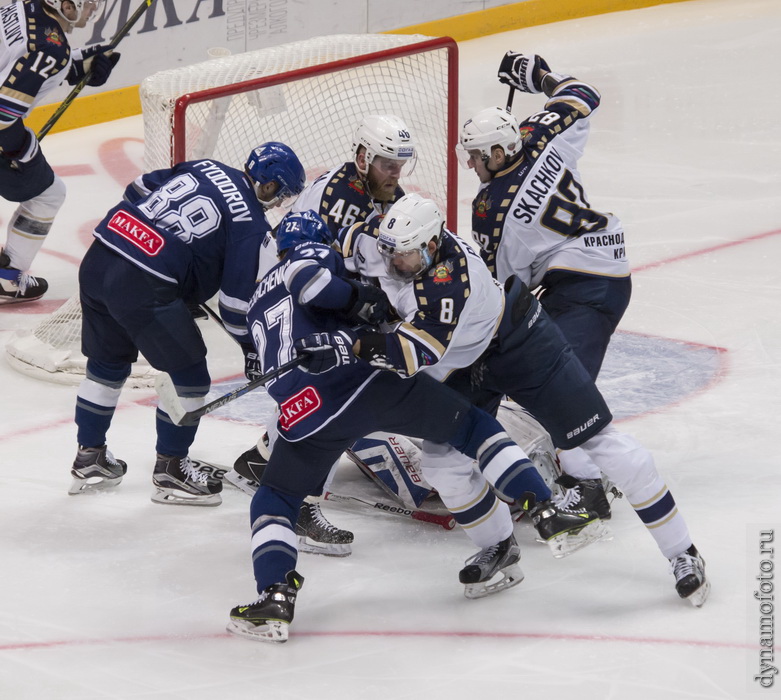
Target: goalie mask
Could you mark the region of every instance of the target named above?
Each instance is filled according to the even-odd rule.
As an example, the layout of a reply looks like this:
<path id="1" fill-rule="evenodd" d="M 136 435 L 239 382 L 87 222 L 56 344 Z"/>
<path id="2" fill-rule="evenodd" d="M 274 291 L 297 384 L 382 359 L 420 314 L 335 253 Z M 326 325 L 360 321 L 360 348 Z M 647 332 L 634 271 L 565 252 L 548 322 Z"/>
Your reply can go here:
<path id="1" fill-rule="evenodd" d="M 404 196 L 392 206 L 380 224 L 377 246 L 383 257 L 388 274 L 394 279 L 411 280 L 419 277 L 428 270 L 432 263 L 439 244 L 444 226 L 444 220 L 436 204 L 432 201 L 413 193 Z M 429 245 L 433 240 L 434 246 Z"/>
<path id="2" fill-rule="evenodd" d="M 359 173 L 366 177 L 369 167 L 373 165 L 384 174 L 394 174 L 399 177 L 411 174 L 416 164 L 417 155 L 414 142 L 406 125 L 400 118 L 392 115 L 371 115 L 364 117 L 353 136 L 352 151 Z M 362 169 L 357 160 L 358 150 L 362 145 L 365 150 L 365 168 Z"/>
<path id="3" fill-rule="evenodd" d="M 288 213 L 283 217 L 278 226 L 276 235 L 277 249 L 279 256 L 294 245 L 305 242 L 313 242 L 331 245 L 334 240 L 333 234 L 321 217 L 315 211 L 309 210 L 302 212 Z"/>
<path id="4" fill-rule="evenodd" d="M 300 161 L 291 148 L 280 142 L 267 142 L 257 147 L 251 152 L 245 165 L 245 172 L 251 181 L 257 197 L 266 210 L 281 204 L 286 200 L 297 197 L 304 188 L 306 178 L 304 168 Z M 261 196 L 260 187 L 270 182 L 278 183 L 278 189 L 271 199 L 264 200 Z"/>
<path id="5" fill-rule="evenodd" d="M 485 163 L 490 158 L 492 148 L 497 146 L 503 149 L 508 159 L 514 158 L 520 151 L 522 141 L 517 120 L 511 113 L 500 107 L 493 107 L 482 110 L 464 124 L 459 137 L 459 142 L 456 146 L 456 153 L 460 164 L 465 168 L 469 168 L 469 160 L 478 153 Z"/>
<path id="6" fill-rule="evenodd" d="M 74 27 L 82 28 L 86 26 L 88 22 L 92 22 L 102 15 L 105 5 L 105 0 L 42 0 L 44 6 L 50 9 L 68 23 L 66 31 L 70 31 Z"/>

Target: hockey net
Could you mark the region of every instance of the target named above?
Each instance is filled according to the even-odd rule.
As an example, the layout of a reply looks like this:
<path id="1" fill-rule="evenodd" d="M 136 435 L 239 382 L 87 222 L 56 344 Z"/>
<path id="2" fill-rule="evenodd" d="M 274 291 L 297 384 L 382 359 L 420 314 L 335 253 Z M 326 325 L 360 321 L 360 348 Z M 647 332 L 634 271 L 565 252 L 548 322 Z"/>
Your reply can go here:
<path id="1" fill-rule="evenodd" d="M 351 157 L 352 135 L 363 115 L 392 113 L 404 120 L 415 138 L 418 151 L 417 167 L 401 183 L 405 190 L 433 198 L 446 213 L 450 228 L 455 230 L 457 204 L 455 146 L 457 140 L 458 74 L 458 49 L 453 39 L 408 35 L 367 35 L 331 35 L 235 55 L 227 55 L 184 67 L 155 73 L 144 80 L 140 88 L 144 126 L 144 170 L 165 168 L 184 160 L 211 158 L 242 170 L 251 149 L 266 141 L 281 141 L 292 147 L 305 166 L 308 182 Z M 81 317 L 78 299 L 72 299 L 33 330 L 18 334 L 5 348 L 13 367 L 31 376 L 62 383 L 76 383 L 84 377 L 85 359 L 80 352 Z M 128 385 L 151 386 L 154 371 L 143 363 L 136 365 Z M 274 224 L 284 212 L 275 208 L 268 216 Z"/>

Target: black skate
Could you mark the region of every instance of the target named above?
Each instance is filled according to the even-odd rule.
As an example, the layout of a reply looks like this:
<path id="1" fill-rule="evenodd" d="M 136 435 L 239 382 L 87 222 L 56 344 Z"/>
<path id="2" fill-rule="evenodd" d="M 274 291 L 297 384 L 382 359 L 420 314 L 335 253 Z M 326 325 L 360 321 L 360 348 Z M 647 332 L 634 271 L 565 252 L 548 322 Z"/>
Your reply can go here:
<path id="1" fill-rule="evenodd" d="M 286 576 L 286 582 L 274 584 L 266 588 L 255 602 L 234 607 L 230 613 L 230 620 L 226 630 L 233 634 L 258 641 L 286 642 L 288 638 L 288 628 L 293 619 L 296 597 L 304 582 L 304 578 L 295 571 L 290 571 Z"/>
<path id="2" fill-rule="evenodd" d="M 0 252 L 0 304 L 6 304 L 31 301 L 41 298 L 48 289 L 48 283 L 43 278 L 35 277 L 15 268 L 10 267 L 10 257 L 4 252 Z"/>
<path id="3" fill-rule="evenodd" d="M 686 599 L 696 607 L 701 607 L 707 599 L 710 589 L 710 583 L 706 578 L 704 571 L 705 563 L 695 546 L 691 545 L 686 551 L 670 559 L 671 571 L 674 575 L 676 580 L 676 590 L 681 598 Z"/>
<path id="4" fill-rule="evenodd" d="M 322 513 L 319 503 L 304 501 L 300 507 L 298 519 L 295 526 L 295 532 L 298 538 L 298 551 L 329 556 L 343 557 L 351 555 L 351 544 L 354 539 L 353 533 L 336 527 L 327 520 Z"/>
<path id="5" fill-rule="evenodd" d="M 472 557 L 466 560 L 465 567 L 459 572 L 459 581 L 465 585 L 465 597 L 471 599 L 484 597 L 516 585 L 523 581 L 524 576 L 517 562 L 520 560 L 520 549 L 513 535 L 505 540 L 482 550 Z M 501 578 L 495 579 L 500 574 Z"/>
<path id="6" fill-rule="evenodd" d="M 120 484 L 127 470 L 127 466 L 124 461 L 116 459 L 104 444 L 103 446 L 87 448 L 80 446 L 71 471 L 74 480 L 68 492 L 71 495 L 76 495 L 109 489 Z"/>
<path id="7" fill-rule="evenodd" d="M 612 538 L 610 531 L 594 512 L 579 508 L 573 502 L 577 495 L 571 492 L 565 492 L 564 496 L 554 496 L 554 500 L 549 500 L 535 505 L 533 496 L 525 501 L 524 508 L 528 512 L 541 539 L 548 544 L 555 558 L 563 558 L 598 540 Z"/>
<path id="8" fill-rule="evenodd" d="M 214 475 L 215 466 L 186 457 L 179 457 L 158 454 L 153 475 L 154 492 L 151 498 L 153 502 L 163 504 L 206 506 L 218 506 L 221 502 L 222 480 Z"/>
<path id="9" fill-rule="evenodd" d="M 268 434 L 264 433 L 256 446 L 243 453 L 234 463 L 233 470 L 226 472 L 223 479 L 232 485 L 250 495 L 254 495 L 258 487 L 270 455 L 268 448 Z"/>
<path id="10" fill-rule="evenodd" d="M 601 479 L 578 479 L 568 474 L 563 474 L 554 482 L 567 490 L 577 490 L 579 496 L 572 500 L 572 506 L 576 504 L 582 508 L 595 512 L 602 521 L 609 520 L 612 516 L 611 509 L 603 483 Z"/>

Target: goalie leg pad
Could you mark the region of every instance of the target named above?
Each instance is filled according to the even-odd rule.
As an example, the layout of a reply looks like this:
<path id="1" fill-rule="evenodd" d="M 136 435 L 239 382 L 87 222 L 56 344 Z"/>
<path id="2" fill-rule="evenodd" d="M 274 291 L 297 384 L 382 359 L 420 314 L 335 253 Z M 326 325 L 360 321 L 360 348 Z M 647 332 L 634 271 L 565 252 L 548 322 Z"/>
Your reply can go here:
<path id="1" fill-rule="evenodd" d="M 413 442 L 404 436 L 385 433 L 374 433 L 356 441 L 348 452 L 348 457 L 371 479 L 396 500 L 409 509 L 418 509 L 426 499 L 433 494 L 433 489 L 426 481 L 421 469 L 421 451 Z"/>

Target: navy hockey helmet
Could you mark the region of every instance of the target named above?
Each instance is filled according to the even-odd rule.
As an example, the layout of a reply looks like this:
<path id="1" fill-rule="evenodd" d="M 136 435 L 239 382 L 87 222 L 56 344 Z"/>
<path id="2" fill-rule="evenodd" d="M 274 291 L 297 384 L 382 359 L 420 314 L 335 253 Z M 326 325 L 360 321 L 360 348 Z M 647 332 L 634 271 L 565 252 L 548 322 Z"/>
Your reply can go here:
<path id="1" fill-rule="evenodd" d="M 252 182 L 259 200 L 266 209 L 272 208 L 286 199 L 298 196 L 304 188 L 306 179 L 304 168 L 299 159 L 290 147 L 280 142 L 267 142 L 253 149 L 249 156 L 245 165 L 245 171 Z M 276 182 L 280 186 L 273 199 L 266 201 L 262 200 L 259 195 L 259 187 L 270 182 Z"/>
<path id="2" fill-rule="evenodd" d="M 334 240 L 333 234 L 322 218 L 313 209 L 301 212 L 293 212 L 286 214 L 280 222 L 276 232 L 277 250 L 280 255 L 290 248 L 297 244 L 305 242 L 313 242 L 331 245 Z"/>

